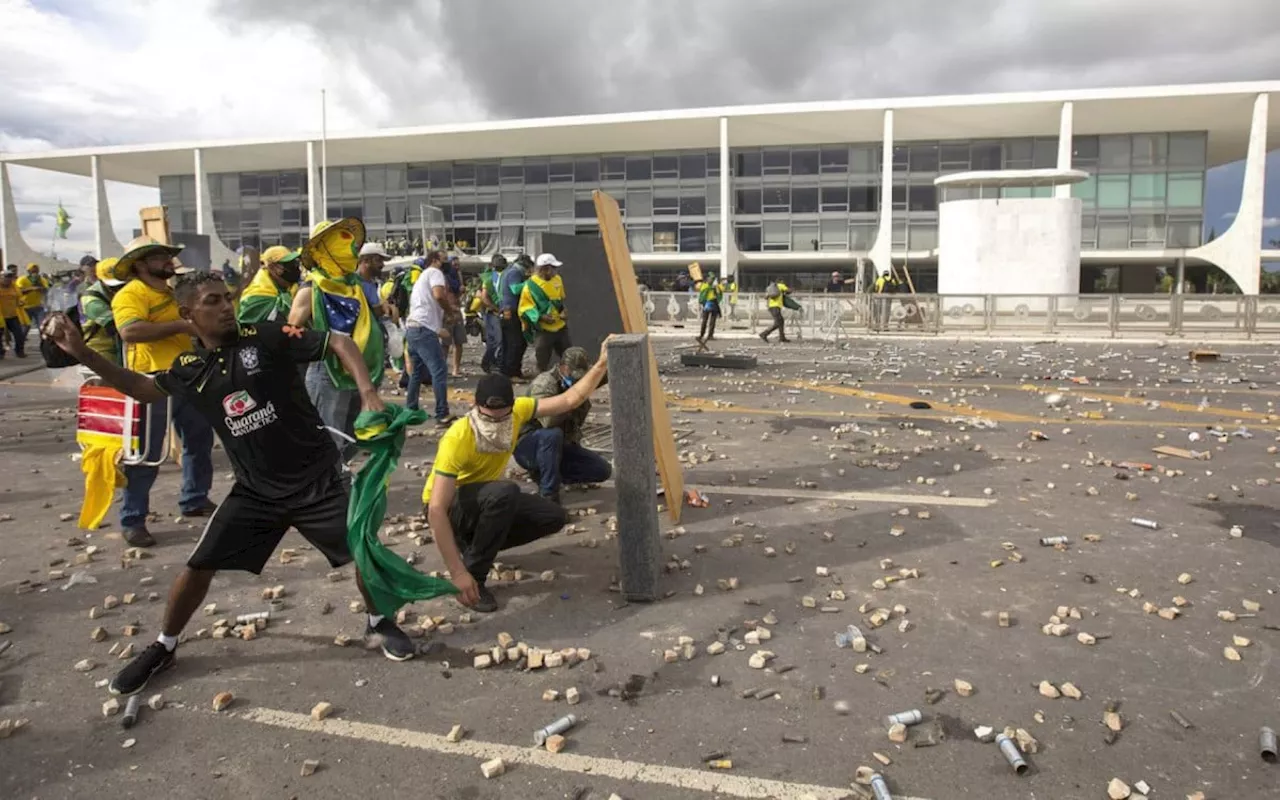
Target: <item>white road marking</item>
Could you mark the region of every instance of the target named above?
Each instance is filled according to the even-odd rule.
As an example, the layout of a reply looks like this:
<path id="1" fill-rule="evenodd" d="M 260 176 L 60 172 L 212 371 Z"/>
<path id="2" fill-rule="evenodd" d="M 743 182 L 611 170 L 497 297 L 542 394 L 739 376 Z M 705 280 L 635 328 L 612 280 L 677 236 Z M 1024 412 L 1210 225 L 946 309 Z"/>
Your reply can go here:
<path id="1" fill-rule="evenodd" d="M 843 800 L 853 795 L 850 789 L 787 782 L 714 772 L 567 753 L 552 754 L 541 748 L 513 746 L 467 739 L 452 744 L 445 736 L 374 724 L 331 718 L 318 722 L 303 714 L 267 708 L 254 708 L 221 715 L 269 726 L 445 754 L 465 756 L 481 761 L 499 757 L 509 764 L 521 764 L 564 772 L 615 779 L 621 781 L 674 787 L 730 797 L 763 800 Z M 894 795 L 900 800 L 921 800 L 925 799 Z"/>
<path id="2" fill-rule="evenodd" d="M 724 494 L 778 497 L 794 497 L 798 499 L 862 502 L 873 502 L 978 508 L 985 508 L 996 504 L 995 500 L 983 498 L 955 497 L 945 497 L 934 495 L 925 495 L 856 491 L 842 492 L 796 489 L 781 489 L 746 486 L 700 485 L 687 485 L 685 489 L 692 489 L 709 495 Z"/>

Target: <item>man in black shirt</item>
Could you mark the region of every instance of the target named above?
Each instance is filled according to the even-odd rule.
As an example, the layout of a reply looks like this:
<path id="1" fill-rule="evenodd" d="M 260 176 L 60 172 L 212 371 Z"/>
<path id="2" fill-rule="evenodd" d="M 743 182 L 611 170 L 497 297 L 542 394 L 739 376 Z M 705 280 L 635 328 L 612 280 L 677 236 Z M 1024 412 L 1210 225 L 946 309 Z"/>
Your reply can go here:
<path id="1" fill-rule="evenodd" d="M 347 336 L 305 330 L 273 322 L 238 325 L 230 291 L 221 279 L 206 272 L 182 277 L 173 292 L 183 317 L 193 323 L 201 346 L 179 356 L 169 370 L 150 376 L 121 368 L 88 348 L 65 315 L 52 315 L 43 333 L 118 390 L 144 403 L 164 402 L 169 395 L 190 402 L 215 430 L 231 461 L 237 481 L 210 519 L 185 568 L 172 585 L 159 639 L 135 658 L 110 682 L 111 693 L 129 695 L 142 690 L 152 676 L 172 665 L 179 634 L 204 599 L 214 574 L 220 570 L 241 570 L 259 574 L 289 527 L 294 527 L 336 567 L 353 560 L 347 544 L 348 494 L 338 451 L 307 394 L 297 364 L 321 360 L 331 351 L 355 380 L 365 410 L 382 410 L 383 404 L 370 380 L 358 347 Z M 379 642 L 386 657 L 400 662 L 414 656 L 415 647 L 393 620 L 370 613 L 365 636 Z M 374 608 L 357 571 L 357 584 L 370 611 Z"/>

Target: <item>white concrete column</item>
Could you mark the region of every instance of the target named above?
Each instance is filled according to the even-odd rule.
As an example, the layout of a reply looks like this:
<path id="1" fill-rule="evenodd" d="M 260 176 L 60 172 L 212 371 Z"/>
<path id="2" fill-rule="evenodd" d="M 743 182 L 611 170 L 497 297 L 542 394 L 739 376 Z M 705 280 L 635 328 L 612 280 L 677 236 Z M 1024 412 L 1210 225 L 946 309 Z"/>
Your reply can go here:
<path id="1" fill-rule="evenodd" d="M 1057 164 L 1059 171 L 1072 168 L 1073 146 L 1073 102 L 1064 102 L 1061 109 L 1059 130 Z M 1061 184 L 1055 187 L 1055 197 L 1062 198 L 1071 198 L 1071 186 L 1067 184 Z"/>
<path id="2" fill-rule="evenodd" d="M 73 266 L 70 262 L 54 258 L 37 252 L 26 243 L 22 233 L 7 164 L 0 161 L 0 248 L 3 252 L 4 265 L 12 264 L 20 267 L 19 275 L 25 274 L 24 266 L 30 263 L 37 263 L 44 270 L 62 269 Z"/>
<path id="3" fill-rule="evenodd" d="M 91 173 L 94 189 L 95 245 L 95 251 L 98 258 L 105 258 L 124 252 L 124 246 L 119 240 L 113 228 L 105 180 L 101 174 L 100 156 L 94 154 L 91 158 Z"/>
<path id="4" fill-rule="evenodd" d="M 892 222 L 893 155 L 894 145 L 894 110 L 886 109 L 883 118 L 883 137 L 879 223 L 875 242 L 870 250 L 869 254 L 877 273 L 890 270 L 892 261 Z"/>
<path id="5" fill-rule="evenodd" d="M 1217 265 L 1232 278 L 1246 295 L 1257 295 L 1260 289 L 1264 191 L 1269 107 L 1269 94 L 1259 94 L 1254 102 L 1239 210 L 1227 231 L 1213 241 L 1191 250 L 1188 255 L 1196 256 Z"/>
<path id="6" fill-rule="evenodd" d="M 308 140 L 306 144 L 307 172 L 307 190 L 309 218 L 308 231 L 312 229 L 324 218 L 318 207 L 319 198 L 315 142 Z"/>
<path id="7" fill-rule="evenodd" d="M 733 282 L 738 283 L 738 270 L 732 213 L 733 190 L 731 160 L 729 141 L 729 122 L 727 117 L 721 117 L 719 121 L 720 204 L 721 277 L 730 277 Z"/>
<path id="8" fill-rule="evenodd" d="M 220 239 L 214 222 L 213 207 L 203 155 L 201 148 L 194 148 L 193 153 L 197 203 L 196 210 L 196 234 L 209 236 L 210 265 L 214 268 L 219 268 L 225 262 L 235 263 L 237 256 Z"/>

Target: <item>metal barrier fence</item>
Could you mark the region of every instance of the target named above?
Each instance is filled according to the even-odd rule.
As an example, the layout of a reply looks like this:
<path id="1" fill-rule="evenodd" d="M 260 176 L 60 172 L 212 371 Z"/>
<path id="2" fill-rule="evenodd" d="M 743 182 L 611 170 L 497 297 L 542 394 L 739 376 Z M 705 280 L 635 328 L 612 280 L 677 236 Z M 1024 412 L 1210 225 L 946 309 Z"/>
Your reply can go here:
<path id="1" fill-rule="evenodd" d="M 792 293 L 801 310 L 783 309 L 789 338 L 829 340 L 852 334 L 876 333 L 919 333 L 941 335 L 962 333 L 1028 335 L 1081 334 L 1116 337 L 1128 334 L 1234 338 L 1280 337 L 1280 295 L 975 295 L 899 294 L 884 296 L 848 294 Z M 696 294 L 658 291 L 642 292 L 648 324 L 654 330 L 698 328 L 701 313 Z M 723 298 L 719 329 L 762 331 L 773 323 L 763 293 L 741 293 Z"/>

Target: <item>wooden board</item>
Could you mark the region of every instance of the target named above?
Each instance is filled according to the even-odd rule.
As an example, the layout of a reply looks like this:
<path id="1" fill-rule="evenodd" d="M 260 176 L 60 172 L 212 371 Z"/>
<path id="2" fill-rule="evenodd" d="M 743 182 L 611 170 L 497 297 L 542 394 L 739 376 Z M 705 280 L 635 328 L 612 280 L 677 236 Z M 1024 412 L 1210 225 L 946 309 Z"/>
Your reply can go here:
<path id="1" fill-rule="evenodd" d="M 595 189 L 593 196 L 601 238 L 603 242 L 625 333 L 649 333 L 619 208 L 615 200 L 605 193 Z M 682 469 L 677 455 L 671 423 L 651 341 L 649 363 L 654 447 L 660 479 L 664 490 L 669 515 L 674 523 L 679 522 L 684 502 L 684 487 Z"/>
<path id="2" fill-rule="evenodd" d="M 139 212 L 142 234 L 153 238 L 163 244 L 170 244 L 170 232 L 165 206 L 142 207 Z"/>
<path id="3" fill-rule="evenodd" d="M 699 262 L 694 262 L 688 266 L 688 273 L 690 277 L 694 282 L 698 282 L 702 281 L 704 277 Z"/>

